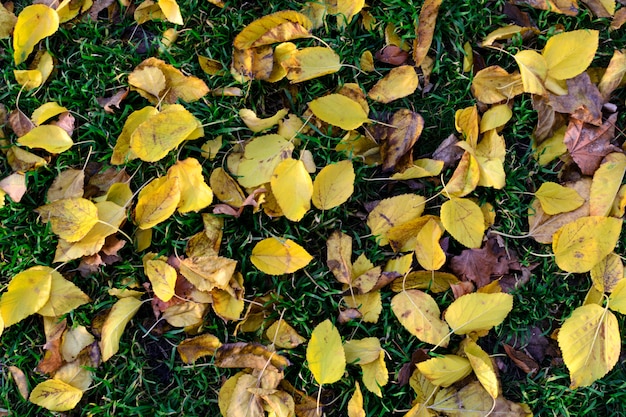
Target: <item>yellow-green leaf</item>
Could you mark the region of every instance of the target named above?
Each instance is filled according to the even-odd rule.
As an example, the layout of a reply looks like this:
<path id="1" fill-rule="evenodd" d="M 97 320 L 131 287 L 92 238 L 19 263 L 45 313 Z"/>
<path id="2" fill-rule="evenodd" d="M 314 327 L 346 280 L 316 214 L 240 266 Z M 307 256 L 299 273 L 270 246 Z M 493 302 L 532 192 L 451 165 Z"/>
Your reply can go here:
<path id="1" fill-rule="evenodd" d="M 52 268 L 45 266 L 35 266 L 19 273 L 12 278 L 5 292 L 0 299 L 0 314 L 4 322 L 4 327 L 8 327 L 35 313 L 47 303 L 50 296 L 53 274 L 60 274 Z"/>
<path id="2" fill-rule="evenodd" d="M 447 387 L 464 378 L 472 372 L 472 368 L 468 359 L 455 355 L 444 355 L 444 356 L 432 358 L 417 364 L 417 367 L 421 373 L 435 385 L 440 386 Z"/>
<path id="3" fill-rule="evenodd" d="M 599 31 L 584 29 L 560 33 L 553 36 L 548 40 L 542 54 L 545 60 L 548 75 L 557 80 L 564 80 L 572 78 L 582 73 L 591 63 L 598 47 L 599 37 Z"/>
<path id="4" fill-rule="evenodd" d="M 484 216 L 479 206 L 471 200 L 462 198 L 456 198 L 454 197 L 442 204 L 440 214 L 441 221 L 445 229 L 460 243 L 469 248 L 479 248 L 482 243 L 485 227 Z"/>
<path id="5" fill-rule="evenodd" d="M 622 220 L 610 217 L 591 216 L 580 218 L 564 225 L 554 233 L 552 247 L 557 265 L 564 271 L 575 273 L 588 272 L 605 257 L 613 251 L 617 243 L 622 228 Z"/>
<path id="6" fill-rule="evenodd" d="M 73 145 L 73 141 L 66 131 L 60 127 L 55 125 L 42 125 L 36 127 L 23 136 L 17 139 L 17 142 L 32 149 L 43 149 L 50 153 L 57 154 L 61 153 L 69 149 Z"/>
<path id="7" fill-rule="evenodd" d="M 313 183 L 313 190 L 312 201 L 315 207 L 322 210 L 327 210 L 339 206 L 348 200 L 354 191 L 355 174 L 352 162 L 348 160 L 344 160 L 333 164 L 328 165 L 321 170 L 316 177 Z"/>
<path id="8" fill-rule="evenodd" d="M 419 290 L 408 290 L 400 293 L 393 297 L 391 301 L 391 307 L 393 312 L 403 326 L 412 334 L 422 341 L 434 345 L 447 346 L 449 339 L 449 329 L 445 322 L 440 319 L 440 310 L 435 300 L 428 294 Z"/>
<path id="9" fill-rule="evenodd" d="M 121 299 L 115 303 L 106 319 L 102 328 L 101 337 L 99 344 L 102 357 L 102 362 L 105 362 L 113 356 L 119 349 L 119 342 L 126 326 L 141 306 L 142 302 L 133 297 L 127 297 Z"/>
<path id="10" fill-rule="evenodd" d="M 569 187 L 565 187 L 559 184 L 552 182 L 544 182 L 536 192 L 535 195 L 539 201 L 543 210 L 546 214 L 553 215 L 561 213 L 573 211 L 583 205 L 585 201 L 585 199 L 581 197 L 575 189 Z"/>
<path id="11" fill-rule="evenodd" d="M 306 266 L 313 258 L 306 250 L 296 243 L 289 239 L 284 240 L 272 237 L 263 240 L 257 243 L 253 249 L 249 260 L 259 269 L 267 274 L 274 275 L 280 275 L 294 272 Z"/>
<path id="12" fill-rule="evenodd" d="M 609 308 L 622 314 L 626 314 L 626 279 L 622 279 L 616 284 L 611 293 L 609 297 L 609 302 L 608 304 Z"/>
<path id="13" fill-rule="evenodd" d="M 453 302 L 445 312 L 444 319 L 450 326 L 455 334 L 466 334 L 476 331 L 490 330 L 491 328 L 500 324 L 512 309 L 513 305 L 513 298 L 510 294 L 504 293 L 470 293 L 462 296 Z"/>
<path id="14" fill-rule="evenodd" d="M 289 220 L 299 222 L 310 208 L 311 200 L 313 193 L 313 182 L 302 161 L 289 158 L 280 162 L 275 169 L 271 179 L 271 190 L 283 213 Z"/>
<path id="15" fill-rule="evenodd" d="M 571 381 L 570 388 L 574 389 L 581 386 L 588 386 L 608 373 L 618 361 L 620 352 L 621 340 L 617 319 L 611 311 L 596 304 L 588 304 L 575 309 L 571 316 L 565 321 L 558 334 L 558 342 L 566 365 L 570 373 Z"/>
<path id="16" fill-rule="evenodd" d="M 309 107 L 315 116 L 328 124 L 339 127 L 345 130 L 353 130 L 358 128 L 364 123 L 369 121 L 367 114 L 361 105 L 356 101 L 348 97 L 341 94 L 330 94 L 316 99 L 309 102 Z"/>
<path id="17" fill-rule="evenodd" d="M 345 354 L 340 335 L 336 327 L 327 319 L 315 327 L 312 334 L 306 350 L 306 358 L 308 362 L 308 366 L 318 384 L 322 385 L 336 382 L 342 378 L 345 370 L 346 362 Z"/>
<path id="18" fill-rule="evenodd" d="M 58 379 L 49 379 L 38 384 L 32 391 L 29 398 L 29 401 L 51 411 L 61 412 L 70 410 L 74 408 L 82 398 L 83 394 L 82 390 Z"/>
<path id="19" fill-rule="evenodd" d="M 36 44 L 41 40 L 53 34 L 58 30 L 59 24 L 59 16 L 55 10 L 43 4 L 34 4 L 25 7 L 18 16 L 13 32 L 13 39 L 14 59 L 16 66 L 25 61 L 33 50 Z"/>

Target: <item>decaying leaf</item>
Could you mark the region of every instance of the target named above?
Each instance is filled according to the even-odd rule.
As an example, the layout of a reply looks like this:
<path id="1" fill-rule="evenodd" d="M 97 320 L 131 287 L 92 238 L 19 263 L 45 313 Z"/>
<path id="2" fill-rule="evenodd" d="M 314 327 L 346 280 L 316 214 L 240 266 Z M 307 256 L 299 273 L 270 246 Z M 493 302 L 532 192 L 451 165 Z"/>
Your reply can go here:
<path id="1" fill-rule="evenodd" d="M 188 364 L 194 363 L 200 358 L 209 355 L 214 355 L 216 351 L 222 344 L 216 336 L 209 334 L 205 334 L 189 339 L 184 340 L 176 347 L 182 361 Z"/>
<path id="2" fill-rule="evenodd" d="M 441 6 L 442 2 L 441 0 L 426 0 L 422 6 L 419 17 L 416 30 L 416 39 L 413 45 L 413 59 L 415 63 L 415 66 L 420 66 L 427 54 L 433 39 L 435 26 L 440 6 Z"/>

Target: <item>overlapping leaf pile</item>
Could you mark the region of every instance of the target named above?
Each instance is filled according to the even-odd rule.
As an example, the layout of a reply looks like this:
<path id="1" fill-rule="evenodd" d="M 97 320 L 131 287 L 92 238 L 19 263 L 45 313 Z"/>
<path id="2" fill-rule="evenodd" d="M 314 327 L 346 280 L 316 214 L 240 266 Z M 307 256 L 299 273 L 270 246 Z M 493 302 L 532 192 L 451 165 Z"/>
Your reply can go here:
<path id="1" fill-rule="evenodd" d="M 550 36 L 540 52 L 525 48 L 512 57 L 520 70 L 512 73 L 497 65 L 476 69 L 471 86 L 477 105 L 455 110 L 457 136 L 450 135 L 429 158 L 414 159 L 413 148 L 424 130 L 424 117 L 409 108 L 398 109 L 383 120 L 374 120 L 369 103 L 388 103 L 412 95 L 422 85 L 425 91 L 435 59 L 428 56 L 441 0 L 428 0 L 423 4 L 411 49 L 387 26 L 385 48 L 376 53 L 377 61 L 393 66 L 368 92 L 355 83 L 345 83 L 313 99 L 302 109 L 283 109 L 264 119 L 245 107 L 238 114 L 249 131 L 241 142 L 227 144 L 223 137 L 204 139 L 197 156 L 179 159 L 134 192 L 125 169 L 108 168 L 88 174 L 84 168 L 60 171 L 37 212 L 59 238 L 53 262 L 59 267 L 33 266 L 14 276 L 0 299 L 0 331 L 33 314 L 44 317 L 46 353 L 37 370 L 52 377 L 30 391 L 29 400 L 55 412 L 73 409 L 92 384 L 92 371 L 116 354 L 125 328 L 149 297 L 155 318 L 195 335 L 209 313 L 237 323 L 237 332 L 263 332 L 266 344 L 223 341 L 207 332 L 184 340 L 177 348 L 183 363 L 193 363 L 205 356 L 213 356 L 216 367 L 243 369 L 226 380 L 219 391 L 219 408 L 224 416 L 309 416 L 321 414 L 320 387 L 343 379 L 347 366 L 359 365 L 364 389 L 381 398 L 390 379 L 385 353 L 377 337 L 354 339 L 340 326 L 348 322 L 377 323 L 386 301 L 399 323 L 425 346 L 405 368 L 403 380 L 415 390 L 415 402 L 405 405 L 407 416 L 461 415 L 472 413 L 524 416 L 533 415 L 527 406 L 504 399 L 497 369 L 482 339 L 515 308 L 511 291 L 529 279 L 531 267 L 522 266 L 515 253 L 505 251 L 501 235 L 485 233 L 495 227 L 498 210 L 477 196 L 481 187 L 500 189 L 506 185 L 504 126 L 513 118 L 512 103 L 520 94 L 530 98 L 540 118 L 532 141 L 538 163 L 545 166 L 560 157 L 561 183 L 547 182 L 537 187 L 529 212 L 529 237 L 552 247 L 556 264 L 568 273 L 590 273 L 593 285 L 584 305 L 574 310 L 558 333 L 558 342 L 574 388 L 589 385 L 612 369 L 619 357 L 621 342 L 615 312 L 626 313 L 626 283 L 621 257 L 615 253 L 626 205 L 626 158 L 615 137 L 617 113 L 610 100 L 626 74 L 624 53 L 616 50 L 607 68 L 590 72 L 599 41 L 597 30 L 566 31 Z M 389 182 L 442 177 L 439 194 L 400 193 L 373 203 L 363 219 L 382 251 L 391 248 L 374 263 L 361 253 L 353 262 L 353 238 L 338 229 L 325 236 L 327 253 L 321 255 L 342 293 L 336 324 L 321 318 L 307 341 L 287 320 L 268 320 L 270 308 L 282 296 L 272 292 L 251 303 L 245 300 L 246 282 L 239 260 L 220 255 L 225 222 L 254 214 L 296 223 L 312 212 L 319 213 L 340 207 L 353 199 L 356 169 L 376 164 Z M 306 2 L 301 11 L 286 10 L 258 18 L 234 36 L 230 75 L 210 58 L 198 56 L 203 71 L 242 83 L 302 83 L 342 71 L 342 58 L 328 46 L 300 46 L 304 41 L 317 42 L 313 32 L 325 25 L 371 27 L 376 23 L 361 1 Z M 221 97 L 245 95 L 245 89 L 227 86 L 211 91 L 203 81 L 153 57 L 143 61 L 127 76 L 130 88 L 151 103 L 129 114 L 111 152 L 110 165 L 119 166 L 134 161 L 159 162 L 189 142 L 209 136 L 205 124 L 185 106 L 210 94 Z M 0 182 L 0 188 L 16 203 L 27 190 L 23 171 L 36 170 L 72 147 L 73 119 L 67 109 L 51 101 L 38 108 L 30 118 L 17 109 L 9 114 L 6 158 L 13 172 Z M 46 50 L 28 59 L 39 42 L 57 32 L 59 25 L 89 10 L 90 2 L 64 2 L 54 8 L 40 3 L 25 7 L 16 18 L 2 18 L 13 38 L 16 81 L 27 90 L 41 88 L 53 71 L 52 59 Z M 78 268 L 85 276 L 113 263 L 119 250 L 130 242 L 141 255 L 144 278 L 109 291 L 117 300 L 103 321 L 90 327 L 68 326 L 66 315 L 91 299 L 63 275 L 67 262 L 81 260 Z M 306 248 L 309 238 L 261 235 L 260 230 L 250 256 L 250 263 L 267 276 L 303 273 L 314 258 Z M 175 215 L 202 212 L 203 230 L 189 238 L 184 254 L 159 253 L 152 243 L 152 229 Z M 306 365 L 319 387 L 318 398 L 296 389 L 285 377 L 291 350 L 306 343 Z M 145 1 L 134 10 L 139 25 L 153 19 L 185 24 L 178 6 L 174 0 Z M 305 136 L 328 135 L 336 138 L 334 161 L 318 170 Z M 528 40 L 539 31 L 531 26 L 512 25 L 493 32 L 482 43 L 483 47 L 523 34 Z M 360 383 L 342 413 L 354 417 L 366 415 Z M 362 72 L 376 70 L 371 50 L 359 57 Z M 436 294 L 451 290 L 454 299 L 442 313 Z M 126 91 L 102 103 L 109 113 L 125 99 Z M 443 242 L 451 238 L 467 249 L 455 256 Z M 618 23 L 624 11 L 603 8 Z M 169 28 L 162 43 L 175 42 L 176 31 Z M 467 44 L 465 67 L 472 70 L 471 45 Z M 222 161 L 214 158 L 225 146 L 229 151 Z M 383 289 L 397 293 L 387 301 Z M 31 69 L 16 69 L 29 60 Z M 210 171 L 203 161 L 215 161 Z M 513 347 L 506 350 L 516 360 Z"/>

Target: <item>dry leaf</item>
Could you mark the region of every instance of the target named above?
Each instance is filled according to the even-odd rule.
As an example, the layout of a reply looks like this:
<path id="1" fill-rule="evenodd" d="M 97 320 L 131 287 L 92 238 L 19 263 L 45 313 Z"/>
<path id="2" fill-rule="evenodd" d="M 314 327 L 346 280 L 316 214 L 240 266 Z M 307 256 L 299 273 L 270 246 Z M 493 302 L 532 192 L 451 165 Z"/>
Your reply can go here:
<path id="1" fill-rule="evenodd" d="M 368 93 L 368 97 L 373 100 L 385 104 L 410 95 L 417 89 L 419 82 L 417 75 L 413 66 L 405 65 L 392 69 L 388 74 L 376 83 Z"/>
<path id="2" fill-rule="evenodd" d="M 420 66 L 427 54 L 433 39 L 435 26 L 438 14 L 442 1 L 440 0 L 426 0 L 423 4 L 420 12 L 416 30 L 416 39 L 413 45 L 413 59 L 415 63 L 415 66 Z"/>

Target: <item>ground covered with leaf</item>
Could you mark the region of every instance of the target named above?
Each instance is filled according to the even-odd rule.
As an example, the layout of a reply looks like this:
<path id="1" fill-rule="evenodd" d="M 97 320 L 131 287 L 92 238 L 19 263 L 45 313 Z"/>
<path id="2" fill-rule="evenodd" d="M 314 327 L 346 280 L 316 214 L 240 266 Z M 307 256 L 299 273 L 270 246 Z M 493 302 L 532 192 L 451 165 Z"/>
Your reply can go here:
<path id="1" fill-rule="evenodd" d="M 626 375 L 621 348 L 626 309 L 622 225 L 626 201 L 624 141 L 626 66 L 626 5 L 611 0 L 509 1 L 288 1 L 80 1 L 4 2 L 0 8 L 0 141 L 0 220 L 0 415 L 81 415 L 368 416 L 435 416 L 626 415 Z"/>

